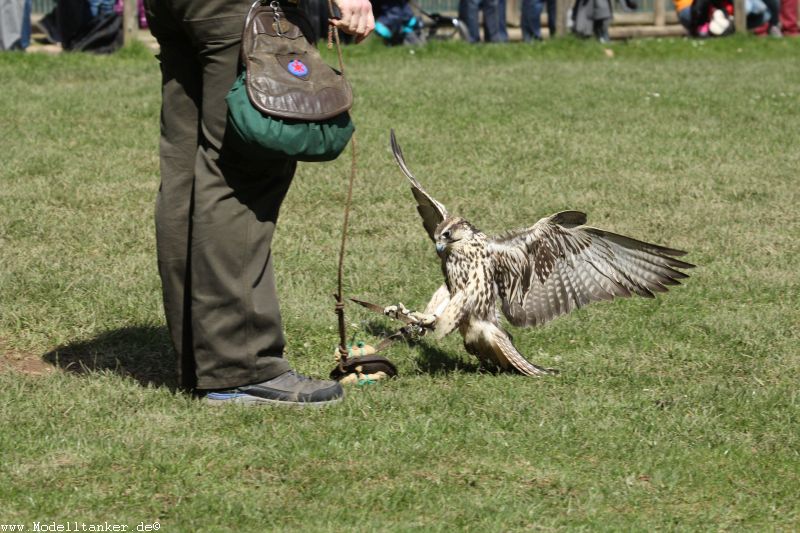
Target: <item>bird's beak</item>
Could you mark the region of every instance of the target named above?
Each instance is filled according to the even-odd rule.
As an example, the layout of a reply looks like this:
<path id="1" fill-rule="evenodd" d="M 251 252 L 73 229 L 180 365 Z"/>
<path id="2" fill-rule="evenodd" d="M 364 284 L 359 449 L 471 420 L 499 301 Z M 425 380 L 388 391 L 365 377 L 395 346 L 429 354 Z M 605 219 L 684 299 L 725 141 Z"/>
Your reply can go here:
<path id="1" fill-rule="evenodd" d="M 435 245 L 437 253 L 441 253 L 443 252 L 445 248 L 445 244 L 443 243 L 437 242 Z"/>

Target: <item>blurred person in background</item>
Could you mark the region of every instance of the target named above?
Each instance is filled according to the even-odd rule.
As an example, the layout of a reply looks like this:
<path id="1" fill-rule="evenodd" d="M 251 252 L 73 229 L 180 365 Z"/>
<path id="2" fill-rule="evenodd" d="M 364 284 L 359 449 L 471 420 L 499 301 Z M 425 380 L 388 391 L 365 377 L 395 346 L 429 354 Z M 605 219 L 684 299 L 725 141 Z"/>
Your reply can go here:
<path id="1" fill-rule="evenodd" d="M 30 43 L 31 35 L 31 0 L 0 0 L 0 50 L 23 50 L 27 49 Z"/>
<path id="2" fill-rule="evenodd" d="M 509 38 L 507 30 L 507 20 L 506 16 L 507 2 L 506 0 L 498 0 L 498 18 L 497 41 L 500 42 L 508 42 Z M 484 18 L 484 33 L 488 35 L 489 30 L 486 24 L 486 20 Z"/>
<path id="3" fill-rule="evenodd" d="M 556 18 L 556 0 L 523 0 L 522 6 L 521 25 L 523 41 L 528 42 L 542 40 L 541 29 L 541 16 L 546 2 L 547 8 L 548 24 L 549 34 L 551 39 L 555 34 Z"/>
<path id="4" fill-rule="evenodd" d="M 782 0 L 780 4 L 780 14 L 781 28 L 784 35 L 791 36 L 796 36 L 800 34 L 800 30 L 798 27 L 798 0 Z"/>
<path id="5" fill-rule="evenodd" d="M 610 43 L 609 29 L 610 23 L 613 19 L 613 10 L 610 0 L 576 0 L 572 13 L 573 21 L 573 32 L 580 37 L 587 38 L 594 36 L 601 43 Z"/>
<path id="6" fill-rule="evenodd" d="M 498 0 L 460 0 L 459 5 L 459 13 L 458 18 L 465 23 L 469 33 L 469 41 L 472 43 L 477 43 L 481 41 L 481 31 L 479 21 L 479 15 L 482 11 L 483 16 L 484 34 L 483 38 L 485 42 L 502 42 L 499 26 L 499 4 Z"/>

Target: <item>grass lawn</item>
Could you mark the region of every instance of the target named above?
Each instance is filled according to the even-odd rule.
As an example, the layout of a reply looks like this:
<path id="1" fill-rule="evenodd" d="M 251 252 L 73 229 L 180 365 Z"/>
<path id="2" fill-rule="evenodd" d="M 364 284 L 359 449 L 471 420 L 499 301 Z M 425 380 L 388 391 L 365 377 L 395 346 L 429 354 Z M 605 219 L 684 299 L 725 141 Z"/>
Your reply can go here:
<path id="1" fill-rule="evenodd" d="M 101 523 L 136 525 L 158 522 L 162 531 L 248 531 L 800 530 L 800 310 L 800 182 L 800 41 L 733 38 L 718 41 L 654 40 L 612 44 L 612 58 L 597 43 L 568 40 L 531 46 L 440 45 L 421 49 L 386 49 L 374 43 L 346 50 L 345 61 L 356 92 L 360 163 L 346 271 L 346 294 L 420 309 L 441 280 L 437 259 L 420 223 L 407 184 L 391 158 L 387 132 L 394 127 L 412 169 L 434 197 L 490 233 L 529 224 L 560 209 L 584 210 L 592 225 L 690 251 L 688 260 L 699 265 L 684 285 L 655 300 L 623 300 L 591 306 L 537 330 L 512 329 L 516 344 L 534 363 L 562 370 L 560 376 L 537 379 L 481 373 L 455 334 L 441 343 L 397 344 L 387 354 L 401 370 L 396 381 L 349 389 L 345 403 L 327 410 L 212 408 L 174 390 L 173 362 L 163 317 L 154 251 L 153 202 L 158 183 L 159 71 L 151 54 L 137 47 L 111 57 L 0 54 L 0 185 L 0 359 L 0 496 L 0 524 Z M 328 374 L 337 337 L 332 302 L 349 153 L 333 164 L 302 164 L 286 201 L 274 246 L 290 359 L 297 370 L 317 376 Z M 369 342 L 392 326 L 387 320 L 349 306 L 350 332 Z"/>

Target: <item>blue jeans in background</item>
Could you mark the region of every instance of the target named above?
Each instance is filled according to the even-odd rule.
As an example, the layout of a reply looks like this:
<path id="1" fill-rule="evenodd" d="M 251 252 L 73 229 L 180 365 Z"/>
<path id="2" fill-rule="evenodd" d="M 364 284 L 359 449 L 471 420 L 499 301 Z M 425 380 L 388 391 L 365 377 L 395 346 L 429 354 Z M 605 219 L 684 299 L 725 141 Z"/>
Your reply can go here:
<path id="1" fill-rule="evenodd" d="M 469 34 L 469 39 L 471 43 L 476 43 L 480 41 L 479 11 L 482 9 L 483 13 L 485 33 L 484 38 L 486 42 L 497 42 L 501 41 L 499 30 L 498 7 L 498 0 L 460 0 L 459 5 L 459 18 L 466 24 Z"/>
<path id="2" fill-rule="evenodd" d="M 501 42 L 508 42 L 509 39 L 507 31 L 506 8 L 506 0 L 498 0 L 498 40 Z M 484 31 L 488 34 L 487 26 L 484 23 Z"/>
<path id="3" fill-rule="evenodd" d="M 31 22 L 32 0 L 25 0 L 23 12 L 23 16 L 20 41 L 20 47 L 23 51 L 30 45 L 31 37 Z"/>
<path id="4" fill-rule="evenodd" d="M 523 0 L 522 6 L 521 23 L 522 32 L 524 41 L 528 42 L 533 39 L 538 40 L 542 40 L 541 31 L 541 17 L 544 7 L 545 1 L 547 5 L 548 23 L 551 38 L 555 35 L 556 15 L 556 0 L 528 0 Z"/>
<path id="5" fill-rule="evenodd" d="M 691 31 L 691 7 L 686 7 L 677 13 L 680 24 L 687 30 Z"/>
<path id="6" fill-rule="evenodd" d="M 115 0 L 88 0 L 89 7 L 92 17 L 96 17 L 100 15 L 104 15 L 113 12 Z"/>

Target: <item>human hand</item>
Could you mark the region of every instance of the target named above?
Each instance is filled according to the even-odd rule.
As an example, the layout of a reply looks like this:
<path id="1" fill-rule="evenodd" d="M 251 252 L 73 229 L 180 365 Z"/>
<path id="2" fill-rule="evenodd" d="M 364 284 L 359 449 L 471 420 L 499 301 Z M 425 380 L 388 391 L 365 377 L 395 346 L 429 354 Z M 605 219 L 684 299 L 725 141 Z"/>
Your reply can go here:
<path id="1" fill-rule="evenodd" d="M 334 0 L 341 14 L 340 19 L 331 19 L 330 23 L 344 32 L 355 36 L 356 43 L 363 41 L 374 29 L 375 24 L 371 4 L 369 0 Z"/>

